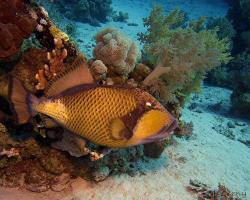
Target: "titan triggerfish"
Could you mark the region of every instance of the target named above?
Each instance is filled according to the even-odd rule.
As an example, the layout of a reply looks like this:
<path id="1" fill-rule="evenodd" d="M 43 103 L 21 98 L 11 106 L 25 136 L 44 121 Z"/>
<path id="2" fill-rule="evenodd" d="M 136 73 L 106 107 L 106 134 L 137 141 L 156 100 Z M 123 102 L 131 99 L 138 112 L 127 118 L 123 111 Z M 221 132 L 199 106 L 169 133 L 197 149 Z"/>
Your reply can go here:
<path id="1" fill-rule="evenodd" d="M 10 77 L 9 86 L 9 99 L 14 113 L 19 124 L 27 123 L 32 117 L 39 113 L 45 115 L 67 130 L 96 144 L 107 147 L 119 148 L 148 143 L 168 137 L 173 131 L 177 125 L 176 119 L 151 95 L 142 89 L 116 85 L 99 85 L 95 83 L 86 63 L 82 58 L 78 58 L 72 65 L 67 67 L 62 73 L 57 75 L 48 85 L 46 92 L 45 90 L 46 97 L 39 98 L 28 92 L 17 79 Z"/>

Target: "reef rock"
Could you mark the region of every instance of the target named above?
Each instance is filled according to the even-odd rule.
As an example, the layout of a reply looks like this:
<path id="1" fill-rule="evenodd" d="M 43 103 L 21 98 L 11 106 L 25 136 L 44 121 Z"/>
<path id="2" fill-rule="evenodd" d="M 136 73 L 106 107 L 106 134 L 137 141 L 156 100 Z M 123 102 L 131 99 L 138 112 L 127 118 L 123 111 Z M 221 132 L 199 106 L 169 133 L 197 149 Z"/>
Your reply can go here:
<path id="1" fill-rule="evenodd" d="M 36 22 L 35 21 L 29 14 L 27 6 L 25 5 L 23 0 L 1 0 L 0 3 L 0 39 L 1 37 L 0 44 L 0 59 L 3 60 L 9 59 L 20 51 L 20 47 L 24 39 L 29 37 L 32 32 L 33 32 L 36 26 Z"/>

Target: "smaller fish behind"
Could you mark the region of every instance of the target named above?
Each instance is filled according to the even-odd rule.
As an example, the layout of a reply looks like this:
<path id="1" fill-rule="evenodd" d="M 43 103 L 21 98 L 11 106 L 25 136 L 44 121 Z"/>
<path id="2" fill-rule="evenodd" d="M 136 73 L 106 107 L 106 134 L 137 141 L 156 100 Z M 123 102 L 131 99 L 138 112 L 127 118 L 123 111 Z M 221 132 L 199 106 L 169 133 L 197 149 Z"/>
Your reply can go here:
<path id="1" fill-rule="evenodd" d="M 9 100 L 18 123 L 21 124 L 28 122 L 31 117 L 39 113 L 43 114 L 50 118 L 59 125 L 72 132 L 96 144 L 108 147 L 119 148 L 152 142 L 158 140 L 168 137 L 176 127 L 177 123 L 173 116 L 153 97 L 142 89 L 119 86 L 113 86 L 99 85 L 95 84 L 86 64 L 81 58 L 78 58 L 72 66 L 66 68 L 67 70 L 57 76 L 48 86 L 46 93 L 47 98 L 38 98 L 27 92 L 18 80 L 10 77 L 9 86 Z"/>

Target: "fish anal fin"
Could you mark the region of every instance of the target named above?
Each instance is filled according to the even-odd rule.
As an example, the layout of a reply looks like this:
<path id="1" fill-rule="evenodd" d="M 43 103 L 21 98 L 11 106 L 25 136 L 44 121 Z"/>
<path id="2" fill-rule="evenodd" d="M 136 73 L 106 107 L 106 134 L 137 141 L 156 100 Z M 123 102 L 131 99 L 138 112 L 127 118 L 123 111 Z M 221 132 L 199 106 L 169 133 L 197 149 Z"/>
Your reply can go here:
<path id="1" fill-rule="evenodd" d="M 86 84 L 94 83 L 94 80 L 88 68 L 88 65 L 83 56 L 78 56 L 75 61 L 71 64 L 65 66 L 65 70 L 62 71 L 58 74 L 50 81 L 49 82 L 45 91 L 45 96 L 50 97 L 55 96 L 66 90 L 79 85 Z"/>

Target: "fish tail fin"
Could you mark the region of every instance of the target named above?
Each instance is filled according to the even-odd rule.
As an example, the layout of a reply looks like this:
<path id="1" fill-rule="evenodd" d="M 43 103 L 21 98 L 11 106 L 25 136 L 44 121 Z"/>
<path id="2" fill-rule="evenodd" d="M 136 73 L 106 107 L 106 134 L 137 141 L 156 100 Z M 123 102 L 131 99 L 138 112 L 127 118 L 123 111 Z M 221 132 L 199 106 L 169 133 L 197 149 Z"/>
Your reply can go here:
<path id="1" fill-rule="evenodd" d="M 8 93 L 9 97 L 9 102 L 11 106 L 12 112 L 13 112 L 17 123 L 19 124 L 23 124 L 28 122 L 32 116 L 33 116 L 37 113 L 32 109 L 32 105 L 38 103 L 39 101 L 39 99 L 32 94 L 27 91 L 21 83 L 20 81 L 12 77 L 9 77 Z"/>

